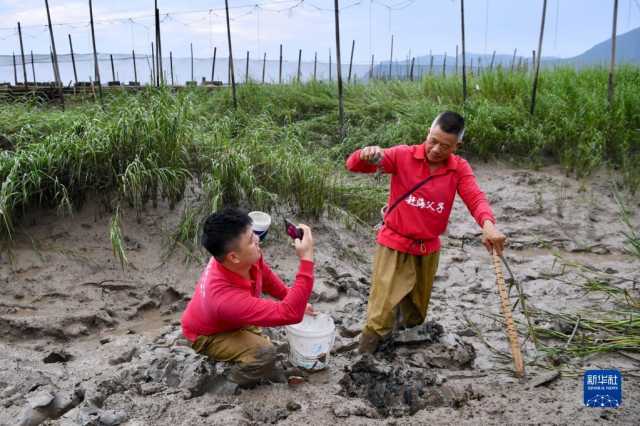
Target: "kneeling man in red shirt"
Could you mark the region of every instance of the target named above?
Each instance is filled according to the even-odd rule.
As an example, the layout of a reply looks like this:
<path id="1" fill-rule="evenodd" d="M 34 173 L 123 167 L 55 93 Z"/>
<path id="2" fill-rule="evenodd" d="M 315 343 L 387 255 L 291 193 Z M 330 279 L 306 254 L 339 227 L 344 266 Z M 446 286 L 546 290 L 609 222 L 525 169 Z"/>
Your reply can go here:
<path id="1" fill-rule="evenodd" d="M 313 308 L 307 303 L 313 287 L 313 240 L 310 228 L 305 225 L 299 225 L 303 231 L 303 237 L 294 241 L 296 253 L 301 260 L 293 287 L 288 288 L 263 260 L 258 238 L 251 229 L 252 221 L 246 211 L 235 208 L 227 208 L 209 216 L 205 221 L 202 239 L 202 244 L 212 256 L 196 285 L 193 295 L 182 317 L 182 330 L 185 337 L 190 340 L 195 351 L 218 361 L 237 362 L 229 376 L 229 380 L 243 386 L 253 385 L 263 378 L 270 379 L 278 372 L 274 368 L 276 352 L 268 337 L 263 335 L 260 328 L 294 324 L 302 321 L 305 312 L 313 314 Z M 275 300 L 261 298 L 263 292 L 272 296 Z"/>

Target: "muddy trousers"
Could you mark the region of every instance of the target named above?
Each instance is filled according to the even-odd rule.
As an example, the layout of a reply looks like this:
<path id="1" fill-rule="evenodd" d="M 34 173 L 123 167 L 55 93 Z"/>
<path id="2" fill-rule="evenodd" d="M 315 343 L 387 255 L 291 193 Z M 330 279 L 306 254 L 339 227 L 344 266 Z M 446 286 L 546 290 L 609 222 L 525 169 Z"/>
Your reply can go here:
<path id="1" fill-rule="evenodd" d="M 399 326 L 411 327 L 421 324 L 425 321 L 434 280 L 438 266 L 439 252 L 432 253 L 424 256 L 415 256 L 378 245 L 375 254 L 373 268 L 372 285 L 368 301 L 367 312 L 367 320 L 363 333 L 374 333 L 381 337 L 387 335 L 393 330 L 395 321 L 399 318 Z"/>
<path id="2" fill-rule="evenodd" d="M 250 326 L 239 330 L 207 336 L 199 336 L 192 346 L 195 351 L 216 361 L 233 362 L 237 363 L 230 369 L 229 380 L 241 386 L 251 386 L 258 383 L 262 379 L 272 379 L 274 374 L 274 368 L 276 360 L 276 350 L 267 337 L 262 335 L 259 327 Z"/>

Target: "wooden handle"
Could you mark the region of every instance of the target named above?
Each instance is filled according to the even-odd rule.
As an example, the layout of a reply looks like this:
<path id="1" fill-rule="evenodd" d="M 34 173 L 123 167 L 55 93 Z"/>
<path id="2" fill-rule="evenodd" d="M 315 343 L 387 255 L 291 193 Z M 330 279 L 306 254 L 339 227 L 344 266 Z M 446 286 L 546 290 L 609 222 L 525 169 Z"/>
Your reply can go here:
<path id="1" fill-rule="evenodd" d="M 524 377 L 524 362 L 518 338 L 517 331 L 514 324 L 511 310 L 507 294 L 506 287 L 499 257 L 494 251 L 493 254 L 493 263 L 496 275 L 496 281 L 500 298 L 502 312 L 505 319 L 508 337 L 510 342 L 510 346 L 515 368 L 515 373 L 517 377 Z"/>

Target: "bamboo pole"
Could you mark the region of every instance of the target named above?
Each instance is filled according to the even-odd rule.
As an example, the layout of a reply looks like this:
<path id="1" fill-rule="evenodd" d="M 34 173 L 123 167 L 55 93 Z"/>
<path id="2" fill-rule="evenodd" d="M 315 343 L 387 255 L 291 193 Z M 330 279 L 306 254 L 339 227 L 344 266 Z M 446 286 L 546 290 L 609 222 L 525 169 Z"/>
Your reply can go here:
<path id="1" fill-rule="evenodd" d="M 215 73 L 215 68 L 217 52 L 217 46 L 215 46 L 212 60 L 211 79 L 212 83 L 215 79 L 214 75 Z"/>
<path id="2" fill-rule="evenodd" d="M 14 83 L 15 87 L 16 86 L 18 85 L 17 74 L 17 68 L 15 52 L 12 52 L 13 60 L 14 81 Z M 55 66 L 54 68 L 54 79 L 55 77 Z"/>
<path id="3" fill-rule="evenodd" d="M 226 20 L 228 41 L 229 55 L 229 64 L 232 87 L 233 107 L 237 110 L 237 99 L 236 94 L 235 79 L 233 63 L 231 35 L 229 17 L 229 13 L 228 0 L 225 0 L 225 6 Z"/>
<path id="4" fill-rule="evenodd" d="M 317 71 L 317 52 L 318 51 L 314 52 L 314 66 L 313 75 L 313 79 L 314 83 L 316 81 Z"/>
<path id="5" fill-rule="evenodd" d="M 608 102 L 610 110 L 613 111 L 614 97 L 614 74 L 615 64 L 616 46 L 617 24 L 618 0 L 614 0 L 613 21 L 612 25 L 611 48 L 611 54 L 609 71 L 608 78 Z"/>
<path id="6" fill-rule="evenodd" d="M 349 67 L 348 76 L 348 83 L 351 83 L 352 71 L 353 58 L 355 45 L 355 40 L 352 40 L 351 52 L 350 57 Z"/>
<path id="7" fill-rule="evenodd" d="M 389 71 L 389 80 L 391 80 L 392 74 L 393 53 L 394 41 L 394 35 L 392 35 L 391 40 L 390 56 Z"/>
<path id="8" fill-rule="evenodd" d="M 71 35 L 69 34 L 68 33 L 68 38 L 69 42 L 72 64 L 74 76 L 74 81 L 77 86 L 78 81 L 77 74 L 75 59 Z"/>
<path id="9" fill-rule="evenodd" d="M 151 62 L 152 66 L 151 71 L 151 78 L 150 85 L 153 85 L 152 86 L 156 84 L 156 77 L 157 79 L 156 73 L 157 69 L 156 62 L 155 50 L 155 46 L 154 42 L 151 42 Z"/>
<path id="10" fill-rule="evenodd" d="M 415 58 L 414 56 L 411 60 L 410 71 L 410 81 L 413 81 L 414 79 L 414 70 Z"/>
<path id="11" fill-rule="evenodd" d="M 60 98 L 63 111 L 65 107 L 64 98 L 62 83 L 60 76 L 60 72 L 57 59 L 57 55 L 54 36 L 53 35 L 53 31 L 51 23 L 50 12 L 48 2 L 48 0 L 45 1 L 49 31 L 51 42 L 52 47 L 54 64 L 54 68 L 57 74 L 57 79 L 58 91 Z"/>
<path id="12" fill-rule="evenodd" d="M 137 73 L 137 68 L 135 54 L 135 50 L 132 50 L 132 56 L 134 75 L 134 82 L 136 83 L 138 82 Z"/>
<path id="13" fill-rule="evenodd" d="M 170 71 L 171 85 L 174 86 L 174 77 L 173 66 L 172 51 L 170 51 L 170 58 L 169 56 L 170 62 Z"/>
<path id="14" fill-rule="evenodd" d="M 493 252 L 493 264 L 496 275 L 496 282 L 498 289 L 500 300 L 501 308 L 506 324 L 506 330 L 515 367 L 515 375 L 518 377 L 524 377 L 525 373 L 524 366 L 524 362 L 518 338 L 517 331 L 515 327 L 509 302 L 502 270 L 499 257 L 497 253 Z"/>
<path id="15" fill-rule="evenodd" d="M 369 80 L 371 80 L 373 79 L 374 67 L 374 54 L 372 54 L 371 59 L 371 63 L 369 73 Z"/>
<path id="16" fill-rule="evenodd" d="M 194 62 L 193 49 L 193 45 L 194 44 L 190 43 L 190 69 L 191 73 L 190 74 L 191 76 L 190 81 L 195 81 L 194 78 Z"/>
<path id="17" fill-rule="evenodd" d="M 337 71 L 338 86 L 339 108 L 340 137 L 341 143 L 345 138 L 344 120 L 343 88 L 342 83 L 341 63 L 340 48 L 340 40 L 339 17 L 339 0 L 334 0 L 335 27 L 336 39 L 336 49 Z"/>
<path id="18" fill-rule="evenodd" d="M 466 102 L 467 96 L 467 90 L 466 69 L 466 62 L 465 55 L 466 57 L 465 44 L 465 35 L 464 12 L 464 0 L 461 0 L 461 28 L 462 50 L 462 71 L 463 93 L 463 101 Z"/>
<path id="19" fill-rule="evenodd" d="M 456 45 L 455 62 L 455 73 L 457 76 L 458 72 L 458 58 L 459 54 L 458 49 L 458 45 Z"/>
<path id="20" fill-rule="evenodd" d="M 250 53 L 251 52 L 247 51 L 246 55 L 246 59 L 245 76 L 245 84 L 248 83 L 249 79 L 249 67 Z"/>
<path id="21" fill-rule="evenodd" d="M 26 63 L 24 51 L 22 35 L 20 22 L 18 22 L 18 31 L 19 39 L 21 54 L 22 66 L 23 70 L 24 82 L 25 87 L 28 86 L 28 80 L 27 76 Z"/>
<path id="22" fill-rule="evenodd" d="M 265 52 L 263 56 L 262 76 L 262 84 L 266 83 L 265 82 L 266 64 L 267 53 Z"/>
<path id="23" fill-rule="evenodd" d="M 34 60 L 33 52 L 31 49 L 30 53 L 32 70 L 33 78 L 34 85 L 37 85 Z"/>
<path id="24" fill-rule="evenodd" d="M 447 53 L 445 52 L 444 54 L 443 61 L 442 76 L 445 77 L 446 77 L 446 69 Z"/>
<path id="25" fill-rule="evenodd" d="M 280 44 L 279 53 L 279 76 L 278 80 L 279 84 L 282 84 L 282 69 L 283 53 L 283 49 L 282 44 Z"/>
<path id="26" fill-rule="evenodd" d="M 546 12 L 547 4 L 547 0 L 543 0 L 543 7 L 540 32 L 539 38 L 537 55 L 538 59 L 533 65 L 535 68 L 535 72 L 532 91 L 531 105 L 530 112 L 533 116 L 534 113 L 539 72 L 541 60 L 540 60 L 542 53 L 542 47 L 544 31 Z"/>
<path id="27" fill-rule="evenodd" d="M 157 5 L 157 0 L 156 0 L 155 5 L 156 26 L 156 30 L 157 62 L 157 70 L 158 68 L 157 76 L 158 74 L 157 82 L 158 86 L 164 84 L 164 80 L 162 56 L 161 28 L 160 17 L 159 19 L 160 14 Z"/>
<path id="28" fill-rule="evenodd" d="M 112 74 L 112 81 L 116 81 L 115 70 L 114 66 L 113 57 L 111 53 L 110 55 L 110 59 Z"/>
<path id="29" fill-rule="evenodd" d="M 89 0 L 90 24 L 91 29 L 92 45 L 94 60 L 94 81 L 98 86 L 98 90 L 100 101 L 101 103 L 103 99 L 102 92 L 102 84 L 101 86 L 99 67 L 97 53 L 95 36 L 93 16 L 92 5 L 92 0 Z"/>

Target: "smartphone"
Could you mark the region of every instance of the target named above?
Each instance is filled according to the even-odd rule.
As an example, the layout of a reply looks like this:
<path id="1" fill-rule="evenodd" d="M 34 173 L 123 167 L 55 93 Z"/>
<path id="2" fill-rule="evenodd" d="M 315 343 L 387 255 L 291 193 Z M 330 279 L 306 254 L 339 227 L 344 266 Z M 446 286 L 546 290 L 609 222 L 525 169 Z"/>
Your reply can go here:
<path id="1" fill-rule="evenodd" d="M 293 239 L 302 239 L 303 237 L 303 230 L 297 227 L 290 221 L 285 218 L 284 220 L 286 233 Z"/>

